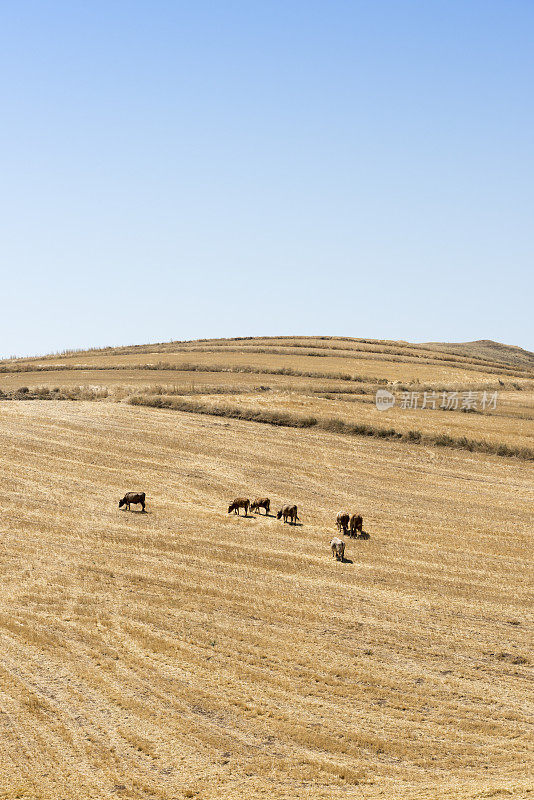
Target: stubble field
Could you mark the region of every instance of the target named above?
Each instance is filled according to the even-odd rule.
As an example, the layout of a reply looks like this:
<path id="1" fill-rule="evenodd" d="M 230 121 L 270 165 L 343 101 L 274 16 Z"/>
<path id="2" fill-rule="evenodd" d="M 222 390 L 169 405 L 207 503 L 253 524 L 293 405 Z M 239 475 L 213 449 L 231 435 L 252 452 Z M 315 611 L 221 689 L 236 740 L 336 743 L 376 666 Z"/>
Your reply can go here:
<path id="1" fill-rule="evenodd" d="M 264 373 L 174 372 L 171 379 L 147 369 L 153 384 L 124 381 L 103 362 L 125 354 L 79 354 L 54 361 L 91 365 L 91 384 L 107 388 L 109 396 L 93 401 L 0 399 L 0 508 L 2 585 L 0 591 L 0 797 L 57 800 L 112 798 L 336 798 L 520 798 L 532 796 L 532 597 L 531 590 L 533 471 L 528 459 L 274 425 L 128 404 L 132 390 L 149 398 L 201 394 L 202 403 L 257 404 L 308 414 L 328 404 L 329 416 L 371 419 L 373 396 L 362 392 L 353 401 L 324 398 L 322 390 L 371 387 L 341 379 Z M 391 410 L 396 428 L 409 412 L 420 428 L 450 424 L 480 438 L 486 420 L 490 435 L 527 447 L 532 435 L 529 367 L 492 364 L 473 372 L 483 351 L 452 370 L 449 381 L 501 387 L 505 397 L 494 413 L 428 412 Z M 229 499 L 241 495 L 270 495 L 274 509 L 287 502 L 297 502 L 302 525 L 289 526 L 271 517 L 226 515 Z M 346 564 L 333 561 L 328 547 L 338 509 L 360 510 L 369 539 L 347 540 Z M 20 360 L 0 377 L 2 391 L 69 385 L 65 371 L 19 372 Z M 129 488 L 147 491 L 147 513 L 118 511 L 118 499 Z M 287 347 L 287 341 L 256 341 L 256 347 Z M 211 364 L 224 363 L 222 353 L 200 354 Z M 419 380 L 406 360 L 404 383 Z M 142 366 L 152 362 L 153 351 L 137 354 Z M 291 369 L 308 373 L 295 354 Z M 83 385 L 76 366 L 70 387 Z M 377 359 L 374 374 L 390 380 Z M 235 353 L 227 353 L 229 370 L 236 366 Z M 267 368 L 280 369 L 276 353 Z"/>

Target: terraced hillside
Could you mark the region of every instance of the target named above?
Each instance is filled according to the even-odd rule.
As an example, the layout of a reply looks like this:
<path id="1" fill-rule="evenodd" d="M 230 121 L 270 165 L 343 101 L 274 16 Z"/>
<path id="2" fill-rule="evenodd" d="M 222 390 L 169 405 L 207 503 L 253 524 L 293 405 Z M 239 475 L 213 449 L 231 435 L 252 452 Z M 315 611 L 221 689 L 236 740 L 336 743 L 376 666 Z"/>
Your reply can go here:
<path id="1" fill-rule="evenodd" d="M 532 517 L 534 494 L 531 463 L 533 370 L 528 354 L 502 363 L 476 350 L 356 340 L 282 338 L 155 345 L 3 362 L 0 366 L 1 587 L 0 592 L 0 798 L 12 799 L 179 798 L 437 798 L 530 797 L 532 786 Z M 273 517 L 227 515 L 228 500 L 241 494 L 270 496 L 274 507 L 296 501 L 302 524 L 290 527 Z M 335 562 L 328 547 L 339 508 L 361 511 L 369 538 L 347 540 L 346 562 Z M 118 500 L 128 488 L 147 491 L 147 514 L 119 511 Z M 396 394 L 396 406 L 380 413 L 373 402 L 377 386 Z M 442 392 L 458 392 L 459 409 L 441 410 Z M 462 413 L 463 392 L 476 392 L 477 409 Z M 418 408 L 401 408 L 404 392 L 418 394 Z M 437 394 L 436 409 L 421 410 L 424 392 Z M 480 408 L 483 394 L 498 391 L 496 407 Z"/>
<path id="2" fill-rule="evenodd" d="M 264 421 L 306 425 L 313 421 L 332 430 L 367 428 L 367 433 L 404 437 L 452 445 L 486 442 L 494 452 L 534 458 L 534 353 L 488 341 L 454 345 L 417 345 L 405 343 L 321 337 L 317 338 L 270 338 L 171 343 L 68 353 L 53 357 L 0 361 L 0 389 L 10 397 L 33 397 L 110 398 L 204 412 L 224 412 Z M 374 395 L 379 387 L 395 394 L 395 406 L 377 413 Z"/>

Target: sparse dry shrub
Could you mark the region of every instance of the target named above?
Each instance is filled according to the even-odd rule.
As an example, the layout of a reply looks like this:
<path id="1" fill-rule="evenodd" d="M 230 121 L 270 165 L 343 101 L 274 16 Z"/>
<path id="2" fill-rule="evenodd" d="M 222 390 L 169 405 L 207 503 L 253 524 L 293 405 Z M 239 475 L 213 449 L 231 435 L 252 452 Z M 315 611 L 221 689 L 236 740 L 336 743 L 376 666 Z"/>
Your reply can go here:
<path id="1" fill-rule="evenodd" d="M 206 384 L 197 386 L 183 387 L 185 386 L 173 385 L 149 385 L 136 390 L 138 394 L 145 395 L 159 395 L 172 396 L 176 395 L 183 396 L 208 395 L 234 395 L 250 393 L 251 389 L 247 387 L 241 387 L 229 385 L 210 385 Z M 253 391 L 264 391 L 271 387 L 255 387 Z"/>
<path id="2" fill-rule="evenodd" d="M 103 386 L 67 386 L 50 388 L 45 386 L 32 387 L 22 387 L 11 392 L 2 392 L 3 399 L 12 400 L 82 400 L 91 401 L 104 399 L 109 396 L 109 391 L 107 387 Z"/>
<path id="3" fill-rule="evenodd" d="M 420 441 L 422 437 L 422 433 L 420 431 L 416 430 L 410 430 L 406 435 L 407 440 L 411 442 L 418 442 Z"/>
<path id="4" fill-rule="evenodd" d="M 255 366 L 239 365 L 226 366 L 222 365 L 208 365 L 186 362 L 179 364 L 168 362 L 159 361 L 155 363 L 139 364 L 113 364 L 39 365 L 26 364 L 22 365 L 9 364 L 0 366 L 0 373 L 34 372 L 96 370 L 130 371 L 135 370 L 189 372 L 207 372 L 218 373 L 225 372 L 237 374 L 263 374 L 282 375 L 339 380 L 351 382 L 363 382 L 381 384 L 387 383 L 386 379 L 376 378 L 354 374 L 336 372 L 320 372 L 300 370 L 289 367 L 272 368 Z"/>

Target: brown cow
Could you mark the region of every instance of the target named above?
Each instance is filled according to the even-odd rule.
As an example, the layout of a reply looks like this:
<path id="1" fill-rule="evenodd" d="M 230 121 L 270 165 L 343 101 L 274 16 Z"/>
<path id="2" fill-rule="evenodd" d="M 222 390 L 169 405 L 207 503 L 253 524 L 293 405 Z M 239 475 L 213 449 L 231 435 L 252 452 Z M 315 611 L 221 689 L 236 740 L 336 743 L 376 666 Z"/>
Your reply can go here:
<path id="1" fill-rule="evenodd" d="M 331 540 L 330 544 L 332 551 L 332 555 L 339 561 L 344 561 L 344 555 L 345 545 L 344 541 L 338 538 L 339 537 L 335 537 Z"/>
<path id="2" fill-rule="evenodd" d="M 339 532 L 343 531 L 343 535 L 346 535 L 348 530 L 350 517 L 348 513 L 340 511 L 337 515 L 336 522 L 337 527 Z"/>
<path id="3" fill-rule="evenodd" d="M 361 515 L 353 514 L 350 518 L 349 529 L 351 537 L 355 537 L 362 534 L 363 526 L 363 519 Z"/>
<path id="4" fill-rule="evenodd" d="M 245 513 L 247 517 L 250 505 L 250 500 L 246 498 L 237 498 L 228 506 L 228 513 L 234 512 L 234 513 L 239 515 L 239 509 L 244 507 Z"/>
<path id="5" fill-rule="evenodd" d="M 256 498 L 250 505 L 250 512 L 257 511 L 259 512 L 260 507 L 265 509 L 265 515 L 268 515 L 270 510 L 270 498 Z"/>
<path id="6" fill-rule="evenodd" d="M 300 520 L 297 514 L 297 505 L 289 506 L 289 505 L 284 507 L 277 512 L 277 519 L 283 518 L 284 524 L 289 518 L 290 524 L 296 524 L 296 520 Z"/>
<path id="7" fill-rule="evenodd" d="M 128 492 L 119 502 L 119 508 L 125 505 L 127 511 L 130 511 L 130 504 L 141 504 L 142 508 L 142 512 L 145 512 L 145 498 L 146 496 L 144 492 L 138 493 L 132 492 Z"/>

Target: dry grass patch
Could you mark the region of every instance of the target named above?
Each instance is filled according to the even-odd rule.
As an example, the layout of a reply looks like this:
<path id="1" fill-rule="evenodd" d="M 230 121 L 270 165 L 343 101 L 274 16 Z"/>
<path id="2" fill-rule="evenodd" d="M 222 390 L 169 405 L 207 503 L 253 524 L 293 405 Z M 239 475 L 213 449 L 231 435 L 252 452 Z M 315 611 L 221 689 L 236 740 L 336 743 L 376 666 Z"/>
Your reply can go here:
<path id="1" fill-rule="evenodd" d="M 102 797 L 149 798 L 153 800 L 275 798 L 426 800 L 529 796 L 532 755 L 532 467 L 529 462 L 475 452 L 482 439 L 505 455 L 532 446 L 532 354 L 490 343 L 454 347 L 323 337 L 281 337 L 148 345 L 2 362 L 0 390 L 12 400 L 0 402 L 0 567 L 2 574 L 0 593 L 0 798 L 91 800 Z M 393 389 L 499 389 L 499 407 L 490 414 L 431 411 L 376 411 L 373 398 L 378 383 Z M 267 517 L 226 515 L 229 499 L 242 494 L 271 496 L 272 508 L 297 502 L 302 525 L 294 528 Z M 329 546 L 339 508 L 362 512 L 369 539 L 347 541 L 347 563 L 333 561 Z M 118 511 L 118 500 L 126 490 L 146 490 L 148 514 Z M 127 404 L 128 397 L 189 412 Z"/>
<path id="2" fill-rule="evenodd" d="M 530 575 L 531 465 L 476 454 L 288 428 L 111 403 L 1 402 L 0 457 L 1 498 L 0 688 L 2 692 L 0 788 L 27 790 L 43 800 L 116 796 L 173 799 L 189 791 L 202 798 L 314 797 L 473 798 L 508 789 L 519 799 L 526 791 L 531 752 L 529 743 L 532 615 Z M 227 516 L 227 499 L 242 492 L 268 494 L 274 503 L 298 502 L 303 527 L 290 528 L 271 518 Z M 347 542 L 348 564 L 334 562 L 328 548 L 338 508 L 361 509 L 369 540 Z M 148 514 L 120 512 L 116 504 L 126 489 L 146 490 Z"/>
<path id="3" fill-rule="evenodd" d="M 527 460 L 534 460 L 534 449 L 521 445 L 514 446 L 501 441 L 491 441 L 479 439 L 472 439 L 465 436 L 455 437 L 443 432 L 433 434 L 411 428 L 403 430 L 361 422 L 353 422 L 348 419 L 308 416 L 290 411 L 256 406 L 249 405 L 232 405 L 228 403 L 192 401 L 177 397 L 168 397 L 159 395 L 136 395 L 128 399 L 131 404 L 178 411 L 239 419 L 278 426 L 294 428 L 315 428 L 350 436 L 362 436 L 444 447 L 449 447 L 476 452 L 489 453 L 504 457 L 515 457 Z"/>

